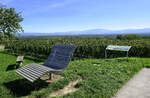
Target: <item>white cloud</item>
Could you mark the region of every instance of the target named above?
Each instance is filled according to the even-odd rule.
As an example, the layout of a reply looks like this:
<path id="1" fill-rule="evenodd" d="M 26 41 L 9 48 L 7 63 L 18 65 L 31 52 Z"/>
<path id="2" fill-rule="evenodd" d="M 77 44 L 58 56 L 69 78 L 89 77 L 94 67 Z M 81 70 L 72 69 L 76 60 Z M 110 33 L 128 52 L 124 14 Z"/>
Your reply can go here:
<path id="1" fill-rule="evenodd" d="M 66 6 L 73 3 L 79 1 L 77 0 L 65 0 L 62 2 L 58 2 L 51 4 L 47 3 L 47 5 L 41 7 L 31 10 L 30 11 L 26 13 L 26 15 L 30 15 L 35 13 L 44 12 L 50 11 L 50 10 L 58 8 L 65 6 Z"/>
<path id="2" fill-rule="evenodd" d="M 7 4 L 13 2 L 15 0 L 0 0 L 0 3 L 5 4 Z"/>
<path id="3" fill-rule="evenodd" d="M 63 3 L 58 3 L 52 4 L 48 7 L 54 8 L 62 6 L 66 4 L 67 3 L 61 2 Z"/>
<path id="4" fill-rule="evenodd" d="M 64 2 L 60 2 L 56 3 L 50 5 L 51 8 L 54 8 L 63 6 L 76 2 L 78 0 L 65 0 Z"/>

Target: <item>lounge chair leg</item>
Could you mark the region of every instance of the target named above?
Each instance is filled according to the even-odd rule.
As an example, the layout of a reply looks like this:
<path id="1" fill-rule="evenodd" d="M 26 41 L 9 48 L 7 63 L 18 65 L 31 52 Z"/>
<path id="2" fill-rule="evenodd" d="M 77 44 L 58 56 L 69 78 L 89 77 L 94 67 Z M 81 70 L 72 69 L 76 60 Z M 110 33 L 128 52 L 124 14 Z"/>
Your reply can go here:
<path id="1" fill-rule="evenodd" d="M 52 73 L 50 71 L 49 76 L 50 81 L 52 78 Z"/>

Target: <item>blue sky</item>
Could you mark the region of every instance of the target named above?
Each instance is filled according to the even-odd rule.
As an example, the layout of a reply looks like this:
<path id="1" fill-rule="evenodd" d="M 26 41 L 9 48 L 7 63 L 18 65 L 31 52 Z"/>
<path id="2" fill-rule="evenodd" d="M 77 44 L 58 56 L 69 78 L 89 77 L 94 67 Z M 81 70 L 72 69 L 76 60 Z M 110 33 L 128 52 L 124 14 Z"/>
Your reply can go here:
<path id="1" fill-rule="evenodd" d="M 0 0 L 0 2 L 8 6 L 6 7 L 14 7 L 17 11 L 18 12 L 22 12 L 22 16 L 25 20 L 21 23 L 26 33 L 27 32 L 57 32 L 72 31 L 76 31 L 92 29 L 110 29 L 114 30 L 138 28 L 149 28 L 150 26 L 150 8 L 149 3 L 150 5 L 150 0 Z"/>

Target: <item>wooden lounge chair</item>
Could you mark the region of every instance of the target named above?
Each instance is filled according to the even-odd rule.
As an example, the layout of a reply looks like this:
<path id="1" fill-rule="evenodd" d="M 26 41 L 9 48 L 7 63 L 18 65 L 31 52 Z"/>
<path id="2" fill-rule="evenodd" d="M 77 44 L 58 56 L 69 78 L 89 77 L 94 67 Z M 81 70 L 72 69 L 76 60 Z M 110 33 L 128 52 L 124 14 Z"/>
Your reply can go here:
<path id="1" fill-rule="evenodd" d="M 60 72 L 67 68 L 67 64 L 68 66 L 70 59 L 71 61 L 71 57 L 72 57 L 75 50 L 76 46 L 72 44 L 56 44 L 56 46 L 55 44 L 51 50 L 51 53 L 48 58 L 45 62 L 44 64 L 29 64 L 20 68 L 16 70 L 17 73 L 25 78 L 30 81 L 33 82 L 39 78 L 43 75 L 49 72 Z"/>

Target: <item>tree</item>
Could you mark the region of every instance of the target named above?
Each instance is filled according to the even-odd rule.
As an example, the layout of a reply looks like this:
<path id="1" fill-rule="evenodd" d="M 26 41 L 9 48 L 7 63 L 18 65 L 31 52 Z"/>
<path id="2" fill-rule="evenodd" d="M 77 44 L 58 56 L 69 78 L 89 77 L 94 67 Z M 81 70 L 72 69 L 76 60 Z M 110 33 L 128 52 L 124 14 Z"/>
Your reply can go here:
<path id="1" fill-rule="evenodd" d="M 6 8 L 4 5 L 3 7 L 0 3 L 0 33 L 3 35 L 11 36 L 16 33 L 19 32 L 23 32 L 23 30 L 20 24 L 21 21 L 22 23 L 23 19 L 20 14 L 21 13 L 17 13 L 14 8 Z"/>
<path id="2" fill-rule="evenodd" d="M 117 39 L 121 40 L 123 37 L 122 35 L 117 35 L 116 38 Z"/>

